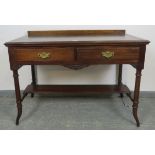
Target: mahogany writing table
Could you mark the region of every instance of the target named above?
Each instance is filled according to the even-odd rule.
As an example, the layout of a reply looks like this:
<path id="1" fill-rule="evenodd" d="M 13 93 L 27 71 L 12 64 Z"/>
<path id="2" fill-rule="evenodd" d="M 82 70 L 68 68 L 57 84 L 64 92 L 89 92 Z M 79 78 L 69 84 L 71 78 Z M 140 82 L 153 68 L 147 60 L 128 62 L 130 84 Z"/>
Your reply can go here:
<path id="1" fill-rule="evenodd" d="M 140 124 L 137 113 L 138 109 L 139 97 L 140 89 L 141 73 L 144 68 L 145 55 L 146 49 L 146 45 L 150 42 L 147 40 L 139 39 L 139 38 L 126 34 L 125 30 L 63 30 L 59 31 L 29 31 L 27 36 L 22 37 L 13 41 L 5 43 L 8 48 L 10 64 L 10 67 L 13 72 L 15 86 L 16 100 L 18 113 L 16 121 L 16 125 L 18 125 L 20 118 L 22 114 L 22 102 L 26 96 L 30 93 L 33 98 L 34 93 L 41 92 L 76 92 L 80 93 L 89 92 L 99 92 L 114 93 L 116 92 L 121 94 L 121 97 L 123 97 L 123 92 L 127 94 L 133 103 L 133 115 L 139 128 Z M 118 64 L 119 66 L 118 83 L 115 85 L 41 85 L 37 84 L 36 69 L 36 65 L 61 65 L 75 70 L 84 68 L 90 65 L 98 65 L 100 64 Z M 136 70 L 136 76 L 135 83 L 134 96 L 132 97 L 131 93 L 127 86 L 122 83 L 122 68 L 123 64 L 129 64 L 133 66 Z M 31 65 L 32 77 L 32 83 L 26 87 L 24 91 L 23 96 L 21 96 L 18 75 L 18 70 L 25 65 Z"/>

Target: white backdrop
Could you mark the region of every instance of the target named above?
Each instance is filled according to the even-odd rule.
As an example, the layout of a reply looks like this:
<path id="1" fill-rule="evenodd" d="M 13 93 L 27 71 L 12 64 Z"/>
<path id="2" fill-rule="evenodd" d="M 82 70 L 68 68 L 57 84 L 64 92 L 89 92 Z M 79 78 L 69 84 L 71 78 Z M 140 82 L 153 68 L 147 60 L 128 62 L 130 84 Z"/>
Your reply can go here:
<path id="1" fill-rule="evenodd" d="M 139 25 L 135 26 L 90 26 L 84 25 L 86 26 L 74 26 L 70 25 L 58 26 L 55 25 L 51 26 L 23 26 L 17 25 L 13 26 L 9 25 L 10 26 L 0 26 L 0 90 L 14 90 L 14 85 L 12 76 L 12 72 L 10 70 L 7 48 L 3 44 L 6 42 L 26 34 L 27 30 L 37 30 L 42 29 L 40 30 L 51 29 L 126 29 L 127 33 L 150 40 L 151 44 L 147 46 L 145 68 L 143 72 L 141 87 L 141 91 L 155 91 L 155 52 L 154 54 L 155 48 L 155 26 L 143 26 Z M 39 83 L 44 84 L 112 84 L 116 82 L 116 65 L 101 65 L 99 66 L 91 66 L 87 68 L 78 71 L 74 71 L 60 66 L 38 66 L 38 73 Z M 125 65 L 123 71 L 124 71 L 123 80 L 133 91 L 134 85 L 135 73 L 135 69 L 128 65 Z M 31 67 L 27 66 L 20 69 L 20 77 L 21 89 L 24 89 L 31 81 L 30 68 Z"/>

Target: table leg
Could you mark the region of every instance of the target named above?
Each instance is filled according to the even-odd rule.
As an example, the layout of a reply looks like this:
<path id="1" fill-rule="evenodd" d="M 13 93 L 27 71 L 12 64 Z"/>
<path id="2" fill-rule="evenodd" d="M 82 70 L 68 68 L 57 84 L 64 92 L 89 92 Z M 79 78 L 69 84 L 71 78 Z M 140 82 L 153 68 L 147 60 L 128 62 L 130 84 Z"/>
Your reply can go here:
<path id="1" fill-rule="evenodd" d="M 36 75 L 37 77 L 36 73 L 36 69 L 35 65 L 31 65 L 31 69 L 32 79 L 32 85 L 35 86 L 37 82 L 36 79 Z M 31 93 L 31 97 L 33 98 L 34 97 L 34 93 Z"/>
<path id="2" fill-rule="evenodd" d="M 22 114 L 22 104 L 20 90 L 19 80 L 18 75 L 18 71 L 17 70 L 13 70 L 13 74 L 15 87 L 16 100 L 17 106 L 17 110 L 18 112 L 16 120 L 16 125 L 19 125 L 19 121 Z"/>
<path id="3" fill-rule="evenodd" d="M 118 86 L 121 86 L 122 84 L 122 73 L 123 65 L 121 64 L 119 64 L 119 68 L 118 79 Z M 120 93 L 120 97 L 123 98 L 123 93 Z"/>
<path id="4" fill-rule="evenodd" d="M 135 121 L 136 119 L 137 127 L 141 126 L 140 125 L 140 123 L 138 118 L 138 114 L 136 113 L 138 113 L 138 109 L 139 99 L 140 89 L 141 75 L 142 70 L 141 69 L 137 69 L 136 74 L 135 88 L 134 93 L 133 108 L 133 114 Z"/>

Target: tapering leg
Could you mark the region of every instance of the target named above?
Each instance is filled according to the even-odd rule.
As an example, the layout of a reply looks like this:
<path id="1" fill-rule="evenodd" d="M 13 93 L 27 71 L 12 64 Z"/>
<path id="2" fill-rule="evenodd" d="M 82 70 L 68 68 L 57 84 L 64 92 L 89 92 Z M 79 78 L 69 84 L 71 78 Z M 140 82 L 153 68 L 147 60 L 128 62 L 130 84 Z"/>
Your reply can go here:
<path id="1" fill-rule="evenodd" d="M 13 74 L 15 87 L 16 100 L 17 106 L 17 110 L 18 112 L 16 120 L 16 125 L 19 125 L 19 121 L 22 114 L 22 104 L 21 99 L 20 88 L 19 84 L 18 71 L 17 70 L 13 70 Z"/>
<path id="2" fill-rule="evenodd" d="M 35 86 L 36 86 L 37 82 L 37 78 L 36 80 L 37 76 L 36 73 L 37 75 L 35 65 L 31 65 L 31 69 L 32 79 L 32 85 Z M 31 93 L 31 97 L 33 98 L 34 97 L 34 93 Z"/>
<path id="3" fill-rule="evenodd" d="M 119 68 L 118 79 L 118 86 L 121 86 L 122 84 L 122 73 L 123 65 L 121 64 L 119 64 Z M 123 98 L 123 93 L 120 93 L 120 97 Z"/>
<path id="4" fill-rule="evenodd" d="M 137 125 L 138 128 L 140 125 L 139 118 L 138 120 L 138 116 L 137 112 L 138 114 L 138 109 L 139 99 L 140 89 L 141 75 L 142 70 L 141 69 L 137 69 L 136 74 L 135 88 L 134 93 L 133 108 L 133 115 L 136 121 Z"/>

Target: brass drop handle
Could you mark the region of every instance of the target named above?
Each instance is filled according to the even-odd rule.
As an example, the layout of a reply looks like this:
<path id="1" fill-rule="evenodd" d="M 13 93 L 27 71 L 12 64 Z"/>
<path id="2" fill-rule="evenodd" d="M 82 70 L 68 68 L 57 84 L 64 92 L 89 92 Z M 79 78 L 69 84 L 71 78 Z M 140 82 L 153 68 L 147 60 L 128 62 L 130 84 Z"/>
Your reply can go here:
<path id="1" fill-rule="evenodd" d="M 114 52 L 108 51 L 104 51 L 100 54 L 102 54 L 102 56 L 108 59 L 112 58 L 113 56 L 114 58 Z"/>
<path id="2" fill-rule="evenodd" d="M 46 59 L 50 57 L 50 53 L 46 52 L 40 52 L 42 53 L 38 53 L 38 57 L 42 59 Z"/>

